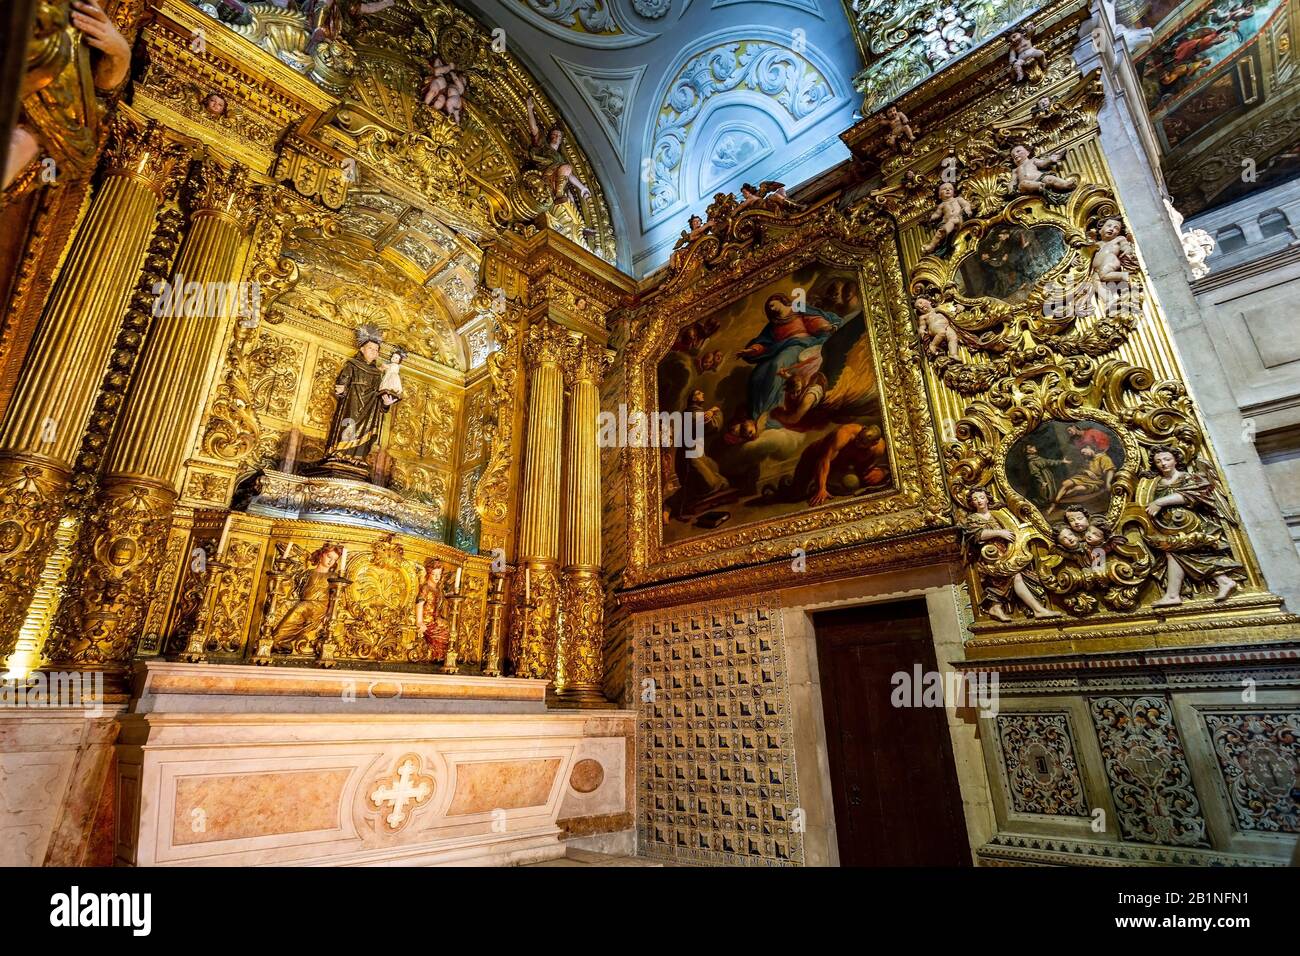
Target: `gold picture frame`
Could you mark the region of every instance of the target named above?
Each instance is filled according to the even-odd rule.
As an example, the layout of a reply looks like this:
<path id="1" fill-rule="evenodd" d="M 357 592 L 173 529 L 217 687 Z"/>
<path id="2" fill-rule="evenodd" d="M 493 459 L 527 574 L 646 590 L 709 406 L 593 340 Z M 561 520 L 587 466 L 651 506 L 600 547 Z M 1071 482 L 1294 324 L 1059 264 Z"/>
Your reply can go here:
<path id="1" fill-rule="evenodd" d="M 630 482 L 629 552 L 625 583 L 634 586 L 839 549 L 895 538 L 953 524 L 934 427 L 927 403 L 919 347 L 893 245 L 886 237 L 867 237 L 832 204 L 825 205 L 783 216 L 764 210 L 742 211 L 726 224 L 738 247 L 726 242 L 712 269 L 703 267 L 696 255 L 687 255 L 685 267 L 667 280 L 647 302 L 630 313 L 631 342 L 626 356 L 628 414 L 658 415 L 657 370 L 682 328 L 813 263 L 855 273 L 862 297 L 863 317 L 876 367 L 883 429 L 888 444 L 893 490 L 806 507 L 794 514 L 725 527 L 669 544 L 664 541 L 662 486 L 658 447 L 624 447 Z"/>

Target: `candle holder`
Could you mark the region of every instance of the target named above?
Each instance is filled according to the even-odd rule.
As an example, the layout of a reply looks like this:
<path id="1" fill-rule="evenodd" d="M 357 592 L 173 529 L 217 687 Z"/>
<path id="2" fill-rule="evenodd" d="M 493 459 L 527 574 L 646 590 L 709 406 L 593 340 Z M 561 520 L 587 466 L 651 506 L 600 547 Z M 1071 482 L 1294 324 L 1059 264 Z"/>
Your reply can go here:
<path id="1" fill-rule="evenodd" d="M 288 546 L 276 557 L 267 571 L 267 594 L 254 655 L 250 658 L 252 663 L 262 665 L 269 664 L 272 659 L 274 624 L 283 601 L 284 584 L 291 576 L 295 562 L 290 556 L 293 546 Z"/>
<path id="2" fill-rule="evenodd" d="M 217 585 L 223 573 L 228 566 L 218 559 L 208 559 L 205 566 L 207 575 L 202 604 L 185 650 L 178 656 L 180 661 L 191 663 L 202 663 L 206 661 L 206 648 L 217 591 Z"/>
<path id="3" fill-rule="evenodd" d="M 504 634 L 504 619 L 506 583 L 508 572 L 498 572 L 492 571 L 487 602 L 487 617 L 483 633 L 483 663 L 481 672 L 483 676 L 494 677 L 501 676 L 501 645 Z"/>
<path id="4" fill-rule="evenodd" d="M 459 639 L 459 622 L 462 603 L 465 595 L 454 592 L 447 596 L 446 600 L 450 602 L 448 617 L 449 640 L 443 666 L 441 669 L 444 674 L 458 674 L 458 662 L 457 647 Z"/>
<path id="5" fill-rule="evenodd" d="M 540 605 L 539 601 L 526 590 L 524 599 L 518 603 L 521 610 L 520 643 L 521 648 L 528 640 L 528 629 L 530 625 L 532 614 Z M 530 675 L 521 675 L 517 674 L 518 666 L 517 660 L 512 663 L 516 671 L 515 676 L 522 676 L 526 679 L 535 679 Z"/>
<path id="6" fill-rule="evenodd" d="M 340 563 L 339 573 L 329 578 L 329 591 L 325 615 L 321 628 L 321 635 L 317 650 L 319 666 L 328 668 L 335 666 L 340 643 L 337 637 L 337 628 L 341 626 L 341 619 L 337 613 L 339 597 L 344 587 L 352 583 L 351 579 L 345 575 Z"/>

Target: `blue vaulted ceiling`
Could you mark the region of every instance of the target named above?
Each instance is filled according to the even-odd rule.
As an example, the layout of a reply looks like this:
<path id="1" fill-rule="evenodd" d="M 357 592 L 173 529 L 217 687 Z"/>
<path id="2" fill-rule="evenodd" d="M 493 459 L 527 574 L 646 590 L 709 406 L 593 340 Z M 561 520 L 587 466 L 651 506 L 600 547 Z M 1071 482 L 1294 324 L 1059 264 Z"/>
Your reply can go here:
<path id="1" fill-rule="evenodd" d="M 665 262 L 690 213 L 702 212 L 717 191 L 738 192 L 741 182 L 775 179 L 793 186 L 849 156 L 837 135 L 851 124 L 860 98 L 850 83 L 862 64 L 841 0 L 464 0 L 487 24 L 504 28 L 508 45 L 546 86 L 597 168 L 617 223 L 620 265 L 641 276 Z"/>

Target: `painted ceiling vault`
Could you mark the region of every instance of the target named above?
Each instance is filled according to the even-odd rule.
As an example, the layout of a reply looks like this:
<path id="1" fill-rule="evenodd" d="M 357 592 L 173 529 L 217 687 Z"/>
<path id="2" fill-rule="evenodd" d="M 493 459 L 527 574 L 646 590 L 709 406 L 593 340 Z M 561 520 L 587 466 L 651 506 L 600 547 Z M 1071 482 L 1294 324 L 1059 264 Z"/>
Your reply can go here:
<path id="1" fill-rule="evenodd" d="M 851 83 L 862 64 L 841 0 L 461 0 L 488 24 L 505 30 L 506 44 L 547 88 L 596 166 L 617 223 L 620 264 L 636 274 L 646 274 L 666 261 L 691 212 L 702 212 L 716 192 L 739 192 L 741 182 L 773 179 L 794 185 L 829 168 L 849 156 L 837 135 L 851 124 L 861 98 Z"/>
<path id="2" fill-rule="evenodd" d="M 1131 12 L 1140 14 L 1134 25 L 1153 29 L 1152 42 L 1135 58 L 1148 108 L 1164 154 L 1163 164 L 1168 187 L 1179 210 L 1188 216 L 1241 197 L 1251 191 L 1300 175 L 1300 82 L 1293 42 L 1300 25 L 1300 3 L 1294 0 L 1189 0 L 1183 3 L 1160 2 L 1135 5 Z"/>

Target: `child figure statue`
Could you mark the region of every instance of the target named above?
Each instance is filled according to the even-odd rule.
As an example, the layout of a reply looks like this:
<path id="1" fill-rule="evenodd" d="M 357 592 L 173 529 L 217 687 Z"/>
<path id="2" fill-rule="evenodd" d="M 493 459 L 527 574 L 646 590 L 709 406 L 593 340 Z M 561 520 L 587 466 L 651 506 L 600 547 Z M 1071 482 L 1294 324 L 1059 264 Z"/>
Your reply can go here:
<path id="1" fill-rule="evenodd" d="M 959 343 L 957 333 L 949 317 L 935 306 L 929 297 L 917 297 L 914 304 L 918 315 L 918 320 L 923 336 L 927 342 L 929 355 L 937 355 L 942 345 L 946 347 L 947 356 L 957 358 Z M 954 310 L 959 312 L 965 309 L 958 303 L 953 303 Z"/>
<path id="2" fill-rule="evenodd" d="M 1041 195 L 1050 203 L 1063 202 L 1065 195 L 1074 190 L 1078 184 L 1076 178 L 1063 178 L 1047 171 L 1058 166 L 1065 156 L 1063 152 L 1040 158 L 1033 157 L 1025 145 L 1016 145 L 1011 149 L 1012 185 L 1016 193 L 1023 195 Z"/>
<path id="3" fill-rule="evenodd" d="M 923 247 L 923 254 L 932 254 L 958 229 L 967 217 L 973 214 L 973 208 L 970 202 L 963 197 L 957 196 L 954 183 L 944 181 L 938 188 L 938 202 L 930 217 L 930 222 L 938 224 L 931 241 Z"/>
<path id="4" fill-rule="evenodd" d="M 1015 31 L 1009 36 L 1010 48 L 1009 60 L 1015 82 L 1019 83 L 1024 81 L 1027 70 L 1035 66 L 1041 69 L 1046 65 L 1046 53 L 1034 46 L 1028 31 Z"/>
<path id="5" fill-rule="evenodd" d="M 390 356 L 389 362 L 385 366 L 379 389 L 381 395 L 390 395 L 396 398 L 401 398 L 403 394 L 403 388 L 400 377 L 400 368 L 406 354 L 401 348 L 395 348 Z"/>
<path id="6" fill-rule="evenodd" d="M 886 144 L 892 149 L 898 146 L 904 140 L 909 144 L 915 141 L 916 137 L 907 116 L 898 109 L 896 105 L 892 105 L 886 110 L 885 119 L 889 126 L 889 130 L 886 136 Z"/>

